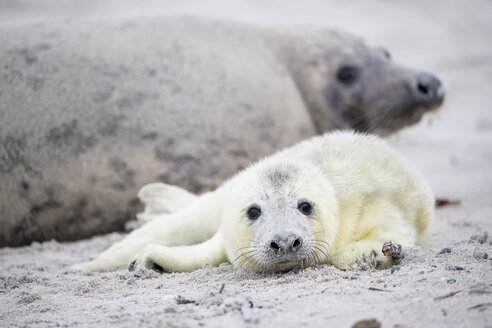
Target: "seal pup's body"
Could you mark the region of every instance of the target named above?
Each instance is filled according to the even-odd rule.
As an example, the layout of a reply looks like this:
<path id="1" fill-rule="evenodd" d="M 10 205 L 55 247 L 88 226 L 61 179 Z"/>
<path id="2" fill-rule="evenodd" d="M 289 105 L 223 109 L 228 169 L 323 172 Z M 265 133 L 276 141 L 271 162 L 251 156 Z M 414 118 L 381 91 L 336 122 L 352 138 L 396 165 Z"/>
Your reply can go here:
<path id="1" fill-rule="evenodd" d="M 384 267 L 390 264 L 391 259 L 383 256 L 381 250 L 383 243 L 389 240 L 407 247 L 424 244 L 433 215 L 433 197 L 428 186 L 417 172 L 397 153 L 376 137 L 344 132 L 337 132 L 307 140 L 264 159 L 235 175 L 216 190 L 197 197 L 184 193 L 175 197 L 182 200 L 183 208 L 172 213 L 159 215 L 101 254 L 94 260 L 74 267 L 83 270 L 110 270 L 124 267 L 134 260 L 147 267 L 159 267 L 167 271 L 193 271 L 208 263 L 215 265 L 228 261 L 239 267 L 254 271 L 282 271 L 318 263 L 329 263 L 346 270 L 355 264 Z"/>

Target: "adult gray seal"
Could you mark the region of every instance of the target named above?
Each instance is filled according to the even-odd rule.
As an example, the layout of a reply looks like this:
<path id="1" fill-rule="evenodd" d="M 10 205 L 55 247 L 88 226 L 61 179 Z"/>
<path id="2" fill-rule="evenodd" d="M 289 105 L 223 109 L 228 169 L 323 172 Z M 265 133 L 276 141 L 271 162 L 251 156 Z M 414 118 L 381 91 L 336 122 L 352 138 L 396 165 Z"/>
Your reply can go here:
<path id="1" fill-rule="evenodd" d="M 382 252 L 383 245 L 389 240 L 407 247 L 421 245 L 426 241 L 434 214 L 434 199 L 428 185 L 409 163 L 382 141 L 373 136 L 355 134 L 351 132 L 335 132 L 307 140 L 255 163 L 231 178 L 217 189 L 190 200 L 189 195 L 185 194 L 183 202 L 188 204 L 170 214 L 164 214 L 152 219 L 91 261 L 77 265 L 73 268 L 88 271 L 102 271 L 124 268 L 135 259 L 136 264 L 169 272 L 197 270 L 207 263 L 215 265 L 228 261 L 237 267 L 252 271 L 283 271 L 315 264 L 332 264 L 340 269 L 387 267 L 392 264 L 391 257 L 385 257 Z"/>
<path id="2" fill-rule="evenodd" d="M 347 128 L 387 135 L 417 121 L 424 113 L 437 107 L 444 99 L 440 81 L 430 74 L 407 69 L 393 63 L 385 51 L 369 46 L 361 39 L 345 33 L 330 31 L 283 31 L 259 29 L 240 24 L 193 19 L 169 18 L 160 20 L 52 25 L 11 26 L 0 29 L 0 208 L 3 217 L 0 233 L 0 246 L 24 244 L 48 239 L 71 240 L 120 229 L 138 210 L 138 201 L 135 196 L 139 187 L 154 181 L 163 181 L 198 192 L 213 188 L 251 161 L 303 139 L 332 129 Z"/>

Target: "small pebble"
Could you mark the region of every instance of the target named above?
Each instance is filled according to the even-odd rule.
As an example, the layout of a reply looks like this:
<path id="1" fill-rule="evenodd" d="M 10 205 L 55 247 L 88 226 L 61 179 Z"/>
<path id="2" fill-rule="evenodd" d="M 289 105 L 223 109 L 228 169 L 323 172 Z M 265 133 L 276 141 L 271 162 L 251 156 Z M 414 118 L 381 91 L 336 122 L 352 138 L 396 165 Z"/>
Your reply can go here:
<path id="1" fill-rule="evenodd" d="M 481 251 L 479 247 L 476 247 L 473 252 L 473 257 L 478 260 L 487 259 L 489 258 L 488 254 L 482 251 Z"/>
<path id="2" fill-rule="evenodd" d="M 159 285 L 154 289 L 162 289 L 163 288 L 163 284 L 161 284 Z"/>
<path id="3" fill-rule="evenodd" d="M 445 268 L 447 270 L 453 270 L 451 271 L 458 270 L 465 270 L 463 269 L 465 268 L 460 266 L 447 264 Z"/>
<path id="4" fill-rule="evenodd" d="M 448 278 L 447 283 L 452 284 L 453 284 L 457 281 L 454 279 L 449 279 Z"/>
<path id="5" fill-rule="evenodd" d="M 441 250 L 438 254 L 438 255 L 447 253 L 451 253 L 452 247 L 446 247 L 442 249 Z"/>
<path id="6" fill-rule="evenodd" d="M 355 274 L 348 279 L 353 280 L 359 279 L 357 278 L 361 275 L 358 273 L 353 273 Z"/>
<path id="7" fill-rule="evenodd" d="M 477 240 L 480 244 L 484 244 L 487 241 L 488 237 L 488 233 L 486 232 L 485 231 L 482 235 L 478 236 Z"/>
<path id="8" fill-rule="evenodd" d="M 395 272 L 400 270 L 400 266 L 396 265 L 394 265 L 391 269 L 391 274 L 393 274 Z"/>
<path id="9" fill-rule="evenodd" d="M 134 283 L 135 282 L 135 278 L 134 277 L 130 277 L 126 282 L 128 285 L 129 283 L 129 285 Z"/>
<path id="10" fill-rule="evenodd" d="M 481 234 L 476 234 L 471 237 L 470 239 L 479 243 L 479 244 L 483 244 L 487 242 L 488 237 L 488 233 L 486 232 L 485 232 Z"/>
<path id="11" fill-rule="evenodd" d="M 180 305 L 185 304 L 193 304 L 197 305 L 199 303 L 196 300 L 188 299 L 182 296 L 179 295 L 175 297 L 176 302 Z"/>

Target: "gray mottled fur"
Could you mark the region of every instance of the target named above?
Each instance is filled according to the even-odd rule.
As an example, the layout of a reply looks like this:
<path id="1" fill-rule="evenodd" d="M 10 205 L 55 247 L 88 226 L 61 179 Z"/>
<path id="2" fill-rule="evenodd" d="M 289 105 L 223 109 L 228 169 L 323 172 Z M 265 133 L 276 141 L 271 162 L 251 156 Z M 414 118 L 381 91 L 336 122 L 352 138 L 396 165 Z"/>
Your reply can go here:
<path id="1" fill-rule="evenodd" d="M 140 187 L 153 181 L 163 181 L 197 192 L 210 189 L 252 161 L 305 138 L 327 130 L 350 127 L 350 123 L 332 107 L 341 103 L 345 91 L 326 78 L 343 57 L 343 49 L 356 45 L 372 57 L 376 56 L 358 38 L 333 32 L 290 32 L 266 31 L 229 23 L 176 18 L 164 20 L 79 24 L 16 26 L 0 28 L 0 193 L 0 210 L 1 214 L 0 246 L 25 244 L 35 240 L 72 240 L 119 229 L 140 210 L 136 194 Z M 403 77 L 414 73 L 380 61 L 375 67 L 391 66 L 383 74 Z M 369 92 L 373 88 L 380 99 L 390 83 L 385 80 L 384 87 L 364 81 L 363 92 Z M 391 130 L 396 130 L 407 124 L 394 123 Z"/>

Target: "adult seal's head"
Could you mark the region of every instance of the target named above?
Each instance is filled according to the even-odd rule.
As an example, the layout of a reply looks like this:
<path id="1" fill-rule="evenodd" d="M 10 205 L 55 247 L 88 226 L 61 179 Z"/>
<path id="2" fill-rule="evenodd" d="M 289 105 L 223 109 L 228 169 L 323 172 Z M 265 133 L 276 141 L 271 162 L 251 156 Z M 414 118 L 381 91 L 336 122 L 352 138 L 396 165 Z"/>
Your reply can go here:
<path id="1" fill-rule="evenodd" d="M 384 136 L 397 131 L 402 128 L 418 122 L 424 114 L 439 107 L 444 99 L 444 89 L 440 80 L 430 73 L 409 69 L 394 63 L 388 50 L 378 47 L 371 47 L 361 39 L 346 33 L 332 32 L 321 32 L 317 38 L 291 38 L 282 48 L 283 53 L 310 112 L 312 120 L 319 134 L 337 128 L 352 128 L 358 131 L 372 133 Z"/>
<path id="2" fill-rule="evenodd" d="M 326 261 L 331 243 L 335 239 L 338 223 L 336 219 L 338 210 L 334 189 L 328 180 L 320 170 L 311 164 L 303 162 L 267 165 L 247 173 L 233 195 L 228 198 L 231 202 L 225 206 L 224 215 L 230 219 L 224 222 L 224 245 L 228 256 L 236 267 L 248 271 L 275 272 L 308 266 Z"/>

